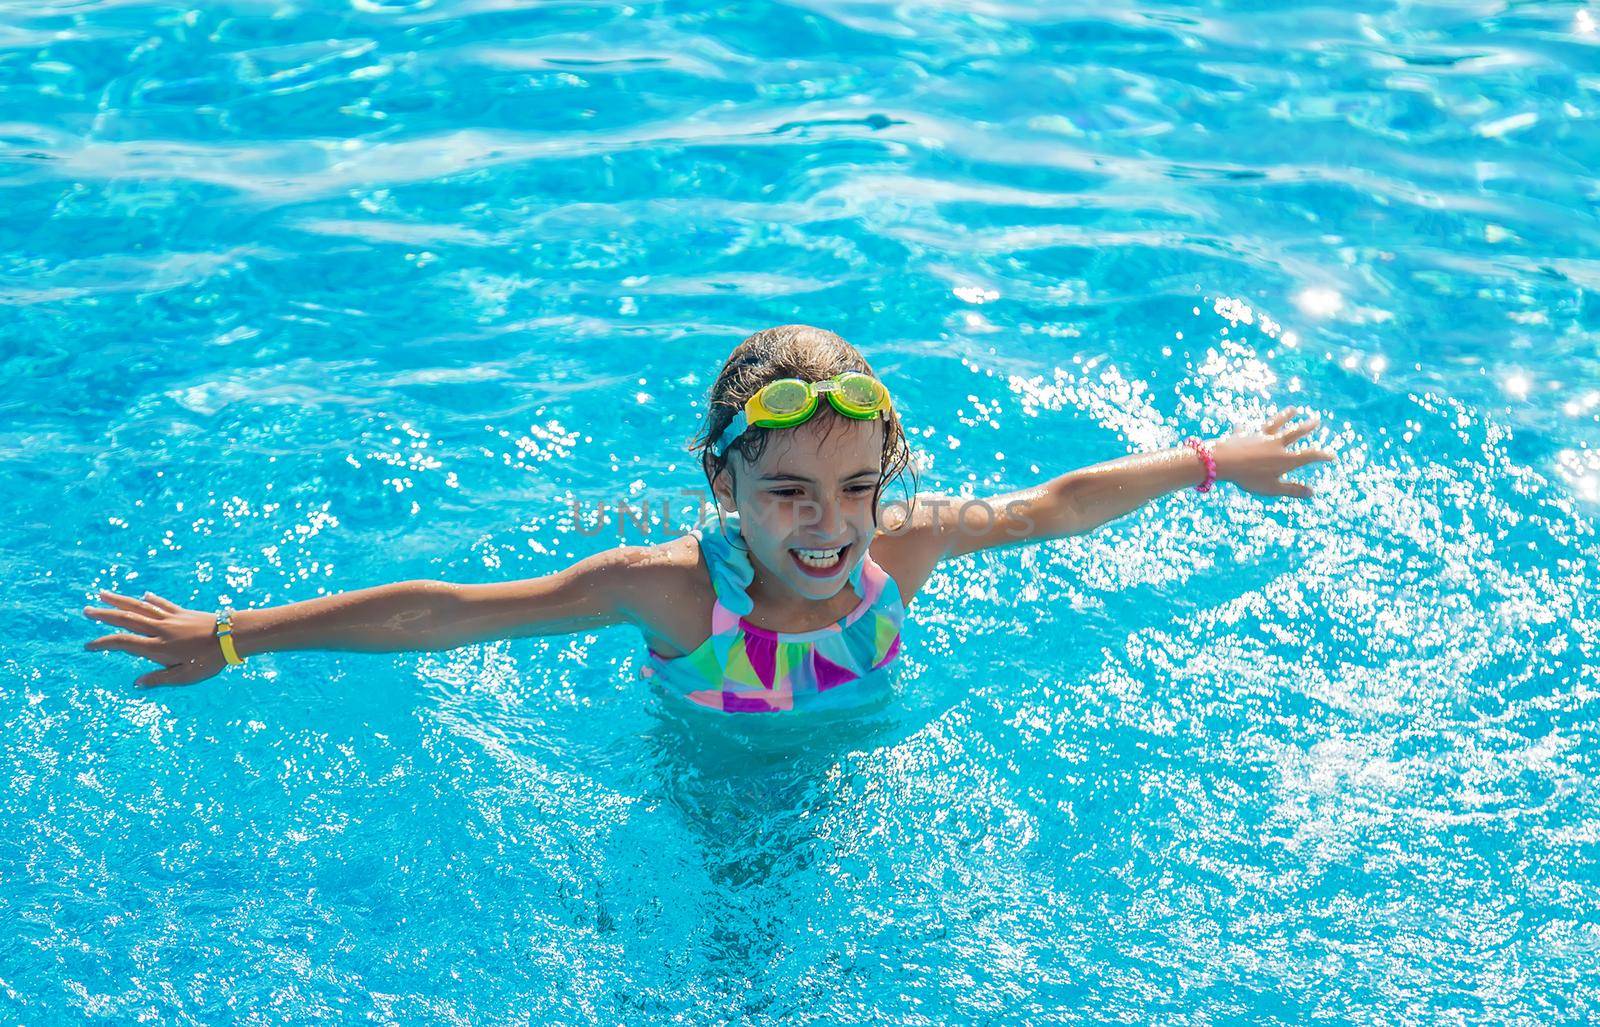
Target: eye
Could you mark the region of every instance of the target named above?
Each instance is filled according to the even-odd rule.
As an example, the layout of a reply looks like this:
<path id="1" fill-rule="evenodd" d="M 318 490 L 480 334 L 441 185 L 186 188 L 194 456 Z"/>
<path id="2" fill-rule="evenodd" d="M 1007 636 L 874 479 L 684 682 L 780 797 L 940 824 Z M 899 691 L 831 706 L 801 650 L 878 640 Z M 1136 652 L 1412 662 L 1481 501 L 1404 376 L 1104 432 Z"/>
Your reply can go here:
<path id="1" fill-rule="evenodd" d="M 795 488 L 786 488 L 784 489 L 778 489 L 770 490 L 770 494 L 782 498 L 791 498 L 801 494 L 799 489 Z"/>
<path id="2" fill-rule="evenodd" d="M 862 484 L 852 486 L 847 490 L 854 495 L 863 495 L 872 492 L 875 487 L 871 485 Z"/>

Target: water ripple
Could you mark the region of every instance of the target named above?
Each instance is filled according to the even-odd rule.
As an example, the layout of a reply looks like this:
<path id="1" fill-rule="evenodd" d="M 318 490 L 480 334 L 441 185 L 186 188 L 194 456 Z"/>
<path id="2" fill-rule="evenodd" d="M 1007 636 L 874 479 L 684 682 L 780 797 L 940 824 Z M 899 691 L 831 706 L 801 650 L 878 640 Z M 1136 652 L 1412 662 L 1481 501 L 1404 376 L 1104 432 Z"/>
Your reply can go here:
<path id="1" fill-rule="evenodd" d="M 1598 1002 L 1595 906 L 1600 429 L 1597 25 L 1592 3 L 1170 7 L 1118 2 L 1087 11 L 1005 0 L 907 5 L 824 0 L 701 8 L 383 0 L 328 5 L 0 2 L 0 382 L 0 445 L 11 485 L 0 502 L 0 570 L 11 589 L 0 661 L 0 911 L 0 1007 L 16 1022 L 350 1018 L 391 1021 L 546 1022 L 1587 1022 Z M 1315 503 L 1265 502 L 1230 488 L 1171 496 L 1091 534 L 942 567 L 913 610 L 898 691 L 880 707 L 834 723 L 709 726 L 639 691 L 637 636 L 594 631 L 408 655 L 291 652 L 257 658 L 198 689 L 133 695 L 131 661 L 77 651 L 93 589 L 153 590 L 194 608 L 281 603 L 400 579 L 511 580 L 543 575 L 625 537 L 580 529 L 572 501 L 670 496 L 697 483 L 684 451 L 719 359 L 755 327 L 824 324 L 858 343 L 894 385 L 928 488 L 979 493 L 1021 487 L 1072 467 L 1257 422 L 1285 402 L 1324 412 Z M 657 505 L 652 542 L 681 528 Z"/>

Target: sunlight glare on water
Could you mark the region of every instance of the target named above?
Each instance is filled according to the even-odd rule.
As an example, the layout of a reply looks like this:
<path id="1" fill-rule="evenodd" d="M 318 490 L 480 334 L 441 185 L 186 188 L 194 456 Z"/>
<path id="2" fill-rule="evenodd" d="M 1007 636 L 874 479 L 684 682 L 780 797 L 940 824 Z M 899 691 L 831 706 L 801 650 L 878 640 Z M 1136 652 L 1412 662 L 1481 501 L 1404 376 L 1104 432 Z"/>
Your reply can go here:
<path id="1" fill-rule="evenodd" d="M 1585 1023 L 1600 1015 L 1600 816 L 1594 787 L 1600 686 L 1600 430 L 1597 19 L 1594 5 L 885 5 L 819 0 L 716 7 L 423 2 L 153 4 L 0 4 L 0 456 L 0 573 L 11 586 L 0 659 L 0 1009 L 7 1021 L 754 1022 Z M 1229 486 L 1168 496 L 1091 534 L 947 563 L 912 607 L 895 694 L 850 716 L 737 725 L 667 705 L 639 680 L 640 638 L 623 628 L 406 654 L 268 653 L 195 688 L 134 692 L 141 660 L 82 650 L 97 589 L 157 593 L 194 609 L 278 604 L 409 578 L 485 583 L 544 575 L 617 542 L 657 542 L 686 528 L 659 500 L 702 485 L 686 442 L 723 356 L 753 330 L 794 321 L 830 328 L 861 347 L 894 392 L 927 490 L 989 496 L 1110 458 L 1257 425 L 1284 404 L 1321 412 L 1313 501 L 1265 500 Z M 591 530 L 571 504 L 653 499 L 650 535 Z"/>

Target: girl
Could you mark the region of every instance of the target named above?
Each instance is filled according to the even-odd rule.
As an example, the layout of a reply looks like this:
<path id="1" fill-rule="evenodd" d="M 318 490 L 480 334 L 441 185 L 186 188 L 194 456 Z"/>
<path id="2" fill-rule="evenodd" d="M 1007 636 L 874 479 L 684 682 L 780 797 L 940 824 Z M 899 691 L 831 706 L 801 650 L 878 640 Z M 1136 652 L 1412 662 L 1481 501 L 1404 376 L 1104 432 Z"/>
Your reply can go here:
<path id="1" fill-rule="evenodd" d="M 85 607 L 85 615 L 125 631 L 94 639 L 86 649 L 126 651 L 162 665 L 134 682 L 141 687 L 197 683 L 257 653 L 298 649 L 374 651 L 443 650 L 496 638 L 566 633 L 623 623 L 636 625 L 648 646 L 641 675 L 690 703 L 729 713 L 774 712 L 838 705 L 882 689 L 897 653 L 904 612 L 940 562 L 982 550 L 1084 533 L 1186 485 L 1205 493 L 1219 479 L 1261 495 L 1310 498 L 1311 486 L 1281 479 L 1287 472 L 1334 457 L 1322 448 L 1288 449 L 1318 425 L 1317 415 L 1290 425 L 1299 408 L 1278 411 L 1257 431 L 1101 463 L 989 501 L 919 496 L 906 508 L 879 505 L 884 487 L 907 470 L 911 456 L 890 391 L 856 349 L 831 331 L 788 324 L 752 334 L 731 353 L 711 390 L 706 420 L 694 443 L 717 507 L 694 531 L 661 545 L 615 547 L 545 577 L 475 586 L 420 579 L 256 610 L 191 611 L 148 591 L 139 599 L 102 590 L 108 608 Z"/>

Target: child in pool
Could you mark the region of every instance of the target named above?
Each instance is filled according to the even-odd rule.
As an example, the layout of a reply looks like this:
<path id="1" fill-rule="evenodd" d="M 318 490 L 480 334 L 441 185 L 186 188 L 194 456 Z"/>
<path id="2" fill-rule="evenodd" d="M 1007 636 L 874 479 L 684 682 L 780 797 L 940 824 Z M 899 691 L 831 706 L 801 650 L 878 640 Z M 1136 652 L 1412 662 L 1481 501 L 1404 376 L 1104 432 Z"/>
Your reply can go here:
<path id="1" fill-rule="evenodd" d="M 1073 470 L 1040 485 L 980 502 L 918 495 L 907 507 L 879 506 L 884 487 L 907 469 L 911 456 L 890 392 L 855 348 L 834 333 L 802 325 L 785 325 L 752 334 L 731 353 L 711 389 L 706 420 L 694 444 L 720 510 L 691 533 L 658 545 L 614 547 L 544 577 L 488 585 L 408 581 L 266 608 L 212 612 L 189 610 L 148 591 L 140 599 L 101 591 L 110 608 L 84 608 L 85 615 L 125 631 L 94 639 L 86 649 L 126 651 L 162 665 L 136 680 L 138 687 L 194 684 L 254 654 L 299 648 L 364 651 L 445 650 L 496 638 L 567 633 L 630 622 L 641 631 L 647 647 L 642 675 L 695 704 L 727 712 L 771 712 L 830 705 L 881 682 L 897 654 L 904 611 L 941 562 L 992 547 L 1039 542 L 1089 531 L 1174 490 L 1226 481 L 1259 495 L 1310 498 L 1311 486 L 1281 479 L 1287 472 L 1334 457 L 1322 448 L 1288 449 L 1318 426 L 1317 415 L 1290 425 L 1299 408 L 1278 411 L 1260 429 Z"/>

